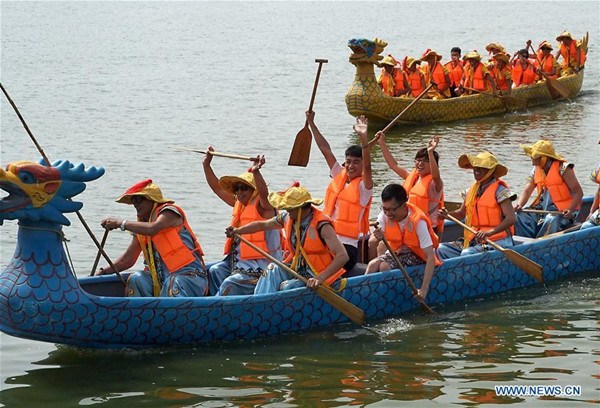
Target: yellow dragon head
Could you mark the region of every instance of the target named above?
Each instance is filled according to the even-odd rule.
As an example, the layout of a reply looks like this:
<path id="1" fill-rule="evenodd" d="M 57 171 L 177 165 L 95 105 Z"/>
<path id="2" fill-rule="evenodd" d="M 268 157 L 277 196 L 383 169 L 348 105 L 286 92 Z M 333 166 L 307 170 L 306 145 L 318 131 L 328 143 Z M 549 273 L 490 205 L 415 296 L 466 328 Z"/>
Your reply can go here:
<path id="1" fill-rule="evenodd" d="M 377 38 L 370 40 L 362 38 L 348 40 L 348 47 L 354 52 L 350 55 L 349 60 L 353 65 L 362 64 L 376 64 L 384 57 L 380 55 L 388 44 L 387 42 Z"/>

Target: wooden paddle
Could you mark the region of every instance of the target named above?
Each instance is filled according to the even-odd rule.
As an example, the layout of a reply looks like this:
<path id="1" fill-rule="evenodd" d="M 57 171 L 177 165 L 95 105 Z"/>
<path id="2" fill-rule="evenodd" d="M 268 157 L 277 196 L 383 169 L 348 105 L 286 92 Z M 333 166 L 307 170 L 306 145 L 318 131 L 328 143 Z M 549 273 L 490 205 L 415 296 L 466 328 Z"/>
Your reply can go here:
<path id="1" fill-rule="evenodd" d="M 559 215 L 564 214 L 560 211 L 548 210 L 543 210 L 528 208 L 524 208 L 519 211 L 521 211 L 526 213 L 543 214 Z"/>
<path id="2" fill-rule="evenodd" d="M 561 231 L 543 236 L 535 239 L 536 240 L 543 240 L 547 239 L 554 238 L 561 235 L 579 230 L 581 228 L 581 224 L 577 224 L 577 225 L 572 226 Z"/>
<path id="3" fill-rule="evenodd" d="M 94 262 L 89 276 L 93 276 L 99 262 L 101 255 L 101 251 L 99 250 L 96 257 Z M 100 245 L 101 248 L 103 249 L 107 240 L 108 235 L 110 230 L 106 229 L 105 229 Z"/>
<path id="4" fill-rule="evenodd" d="M 398 266 L 398 268 L 402 273 L 412 292 L 416 297 L 418 291 L 412 280 L 395 252 L 390 245 L 384 235 L 382 239 L 388 251 L 391 255 L 395 262 Z M 432 315 L 435 312 L 424 302 L 420 302 L 422 307 L 424 311 Z M 375 226 L 378 230 L 378 222 L 375 222 Z"/>
<path id="5" fill-rule="evenodd" d="M 533 48 L 531 44 L 531 40 L 527 40 L 526 46 L 533 52 L 540 67 L 541 74 L 545 78 L 545 82 L 548 89 L 553 99 L 557 99 L 561 97 L 567 99 L 569 98 L 570 94 L 567 88 L 556 79 L 549 77 L 545 72 L 544 74 L 541 61 Z"/>
<path id="6" fill-rule="evenodd" d="M 312 134 L 308 126 L 308 120 L 306 120 L 304 127 L 300 130 L 296 136 L 294 144 L 289 158 L 288 165 L 293 166 L 299 166 L 306 167 L 309 160 L 312 138 Z M 314 84 L 308 111 L 312 112 L 313 107 L 321 71 L 323 64 L 329 61 L 325 59 L 318 59 L 314 60 L 319 64 Z"/>
<path id="7" fill-rule="evenodd" d="M 476 89 L 462 86 L 463 88 L 482 95 L 486 95 L 492 97 L 498 98 L 504 102 L 507 109 L 510 110 L 508 105 L 512 105 L 516 109 L 521 109 L 526 108 L 528 103 L 526 99 L 521 98 L 507 95 L 495 95 L 492 93 L 476 90 Z"/>
<path id="8" fill-rule="evenodd" d="M 502 247 L 486 237 L 485 242 L 497 250 L 501 252 L 514 264 L 531 276 L 541 282 L 543 282 L 543 273 L 542 266 L 527 258 L 523 255 L 515 251 L 508 249 Z M 446 214 L 446 217 L 475 235 L 477 232 L 456 218 L 449 214 Z"/>
<path id="9" fill-rule="evenodd" d="M 185 151 L 198 153 L 205 154 L 210 154 L 214 156 L 229 158 L 242 160 L 255 161 L 259 160 L 255 157 L 251 157 L 234 154 L 223 153 L 215 151 L 202 150 L 196 149 L 186 148 L 174 146 L 173 149 L 181 151 Z"/>
<path id="10" fill-rule="evenodd" d="M 354 322 L 362 326 L 365 321 L 364 311 L 346 300 L 328 288 L 322 285 L 311 288 L 325 301 L 335 308 Z M 295 271 L 260 248 L 238 234 L 234 236 L 243 242 L 283 269 L 295 278 L 300 280 L 306 284 L 307 283 L 307 279 Z"/>

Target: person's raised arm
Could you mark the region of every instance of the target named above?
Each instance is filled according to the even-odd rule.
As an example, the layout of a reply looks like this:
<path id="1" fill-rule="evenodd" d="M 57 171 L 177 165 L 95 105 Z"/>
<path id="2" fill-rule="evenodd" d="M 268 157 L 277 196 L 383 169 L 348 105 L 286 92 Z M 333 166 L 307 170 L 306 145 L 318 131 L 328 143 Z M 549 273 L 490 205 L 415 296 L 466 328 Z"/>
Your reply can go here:
<path id="1" fill-rule="evenodd" d="M 312 112 L 306 112 L 307 120 L 310 129 L 312 133 L 314 139 L 318 147 L 325 159 L 330 169 L 334 166 L 337 161 L 334 155 L 328 142 L 320 132 L 318 128 L 314 122 L 315 112 L 311 111 Z"/>
<path id="2" fill-rule="evenodd" d="M 570 191 L 572 196 L 572 200 L 571 204 L 568 209 L 563 212 L 563 216 L 568 219 L 572 218 L 574 212 L 581 204 L 583 196 L 583 191 L 580 184 L 575 175 L 575 173 L 572 167 L 568 167 L 563 174 L 563 178 L 568 187 Z"/>
<path id="3" fill-rule="evenodd" d="M 256 187 L 259 200 L 259 211 L 264 218 L 268 218 L 273 216 L 277 213 L 268 200 L 268 187 L 260 171 L 260 170 L 266 161 L 264 155 L 258 156 L 255 164 L 248 170 L 254 174 L 254 179 Z"/>
<path id="4" fill-rule="evenodd" d="M 320 235 L 329 249 L 333 256 L 332 262 L 322 271 L 318 274 L 316 278 L 310 278 L 307 282 L 307 287 L 315 287 L 324 282 L 345 265 L 349 258 L 346 250 L 339 240 L 333 227 L 331 224 L 324 224 L 320 230 Z"/>
<path id="5" fill-rule="evenodd" d="M 391 153 L 386 143 L 385 138 L 385 134 L 380 131 L 376 133 L 376 140 L 380 147 L 383 156 L 386 162 L 390 168 L 392 170 L 399 176 L 403 179 L 406 179 L 410 173 L 410 172 L 405 169 L 401 167 Z"/>
<path id="6" fill-rule="evenodd" d="M 438 163 L 435 159 L 434 152 L 437 147 L 439 143 L 439 136 L 436 136 L 430 140 L 427 147 L 428 158 L 430 165 L 430 172 L 437 192 L 441 192 L 443 189 L 443 182 L 440 175 Z"/>
<path id="7" fill-rule="evenodd" d="M 368 130 L 368 122 L 367 118 L 363 115 L 359 116 L 361 117 L 356 118 L 356 122 L 353 126 L 353 130 L 358 134 L 361 142 L 362 151 L 363 173 L 363 182 L 366 189 L 370 190 L 373 188 L 372 169 L 370 147 L 367 134 Z"/>
<path id="8" fill-rule="evenodd" d="M 206 180 L 209 186 L 217 196 L 223 200 L 227 204 L 233 207 L 235 203 L 235 199 L 234 195 L 224 190 L 220 187 L 218 178 L 211 167 L 211 163 L 213 156 L 210 152 L 214 151 L 214 147 L 210 146 L 207 149 L 207 153 L 203 161 L 203 167 Z"/>
<path id="9" fill-rule="evenodd" d="M 125 252 L 114 261 L 113 264 L 116 269 L 115 270 L 110 266 L 100 268 L 94 272 L 94 276 L 109 274 L 126 270 L 134 266 L 136 261 L 138 258 L 141 251 L 138 239 L 134 235 L 129 245 Z"/>

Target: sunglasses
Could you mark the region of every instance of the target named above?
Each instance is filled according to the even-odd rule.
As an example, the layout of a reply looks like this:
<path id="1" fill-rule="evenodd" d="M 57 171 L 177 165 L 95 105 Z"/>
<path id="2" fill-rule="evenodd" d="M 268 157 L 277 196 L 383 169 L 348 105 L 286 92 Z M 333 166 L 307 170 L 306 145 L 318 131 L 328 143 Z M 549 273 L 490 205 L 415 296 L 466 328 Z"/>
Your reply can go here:
<path id="1" fill-rule="evenodd" d="M 233 186 L 233 190 L 234 192 L 241 191 L 248 191 L 253 189 L 249 186 L 244 184 L 238 184 Z"/>

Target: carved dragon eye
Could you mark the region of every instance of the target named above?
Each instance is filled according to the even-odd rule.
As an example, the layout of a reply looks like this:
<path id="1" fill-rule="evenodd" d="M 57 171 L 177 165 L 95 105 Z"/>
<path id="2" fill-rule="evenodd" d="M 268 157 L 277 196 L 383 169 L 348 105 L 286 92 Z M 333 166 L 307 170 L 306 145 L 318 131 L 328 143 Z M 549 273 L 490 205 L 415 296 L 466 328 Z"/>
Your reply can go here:
<path id="1" fill-rule="evenodd" d="M 36 183 L 36 180 L 34 176 L 30 173 L 26 171 L 20 171 L 18 175 L 20 180 L 24 183 L 27 184 L 32 184 Z"/>

